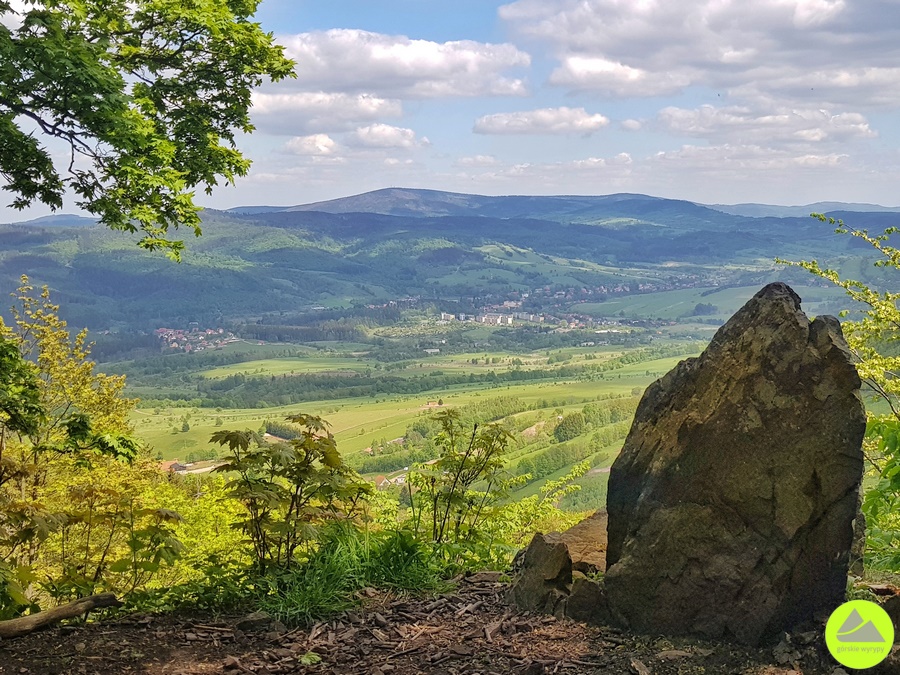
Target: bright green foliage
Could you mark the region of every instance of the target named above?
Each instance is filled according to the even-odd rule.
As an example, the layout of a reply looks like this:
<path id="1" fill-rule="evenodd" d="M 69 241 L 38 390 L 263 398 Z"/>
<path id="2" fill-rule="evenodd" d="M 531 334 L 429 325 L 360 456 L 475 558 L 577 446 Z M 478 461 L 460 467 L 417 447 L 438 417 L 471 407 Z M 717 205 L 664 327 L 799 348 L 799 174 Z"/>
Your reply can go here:
<path id="1" fill-rule="evenodd" d="M 867 425 L 866 442 L 867 456 L 873 457 L 880 471 L 878 482 L 864 497 L 863 508 L 867 518 L 867 530 L 866 553 L 869 563 L 877 567 L 895 570 L 900 569 L 900 421 L 893 416 L 871 417 Z"/>
<path id="2" fill-rule="evenodd" d="M 13 433 L 27 435 L 36 433 L 45 414 L 40 402 L 40 391 L 35 370 L 32 365 L 23 359 L 14 341 L 0 337 L 0 486 L 3 482 L 4 472 L 3 453 L 6 433 Z"/>
<path id="3" fill-rule="evenodd" d="M 370 490 L 370 484 L 361 480 L 355 472 L 346 466 L 337 450 L 335 439 L 322 419 L 307 415 L 295 415 L 286 418 L 302 430 L 299 436 L 286 443 L 268 444 L 257 433 L 248 431 L 220 431 L 213 434 L 210 441 L 229 448 L 225 463 L 216 470 L 237 474 L 227 485 L 229 495 L 243 504 L 247 514 L 233 525 L 247 534 L 253 544 L 256 568 L 262 574 L 271 567 L 291 567 L 301 547 L 315 541 L 318 525 L 339 518 L 349 518 L 356 514 L 361 501 Z"/>
<path id="4" fill-rule="evenodd" d="M 429 465 L 419 466 L 409 473 L 413 529 L 418 535 L 424 527 L 430 530 L 430 539 L 436 543 L 450 542 L 457 543 L 474 539 L 486 518 L 490 517 L 494 506 L 505 496 L 512 482 L 505 478 L 503 454 L 512 437 L 510 433 L 498 425 L 473 426 L 471 433 L 460 422 L 460 413 L 452 408 L 438 413 L 434 418 L 442 425 L 442 431 L 435 439 L 441 453 L 439 459 Z"/>
<path id="5" fill-rule="evenodd" d="M 589 462 L 585 461 L 573 466 L 570 472 L 562 478 L 546 481 L 540 488 L 540 494 L 527 497 L 515 502 L 504 504 L 497 514 L 488 524 L 492 544 L 505 550 L 497 552 L 511 557 L 517 550 L 527 545 L 529 540 L 535 532 L 562 531 L 582 520 L 582 513 L 564 512 L 558 508 L 559 502 L 566 497 L 580 491 L 582 487 L 574 482 L 583 476 L 590 468 Z"/>
<path id="6" fill-rule="evenodd" d="M 64 601 L 106 590 L 128 594 L 146 585 L 162 568 L 173 564 L 183 548 L 174 531 L 182 517 L 172 509 L 153 506 L 151 496 L 156 484 L 164 480 L 152 462 L 144 460 L 129 466 L 104 458 L 85 467 L 69 463 L 67 475 L 57 477 L 45 490 L 45 499 L 56 506 L 59 523 L 43 543 L 33 564 L 44 573 L 46 580 L 42 585 L 46 593 L 55 599 Z"/>
<path id="7" fill-rule="evenodd" d="M 859 321 L 842 321 L 842 328 L 849 346 L 858 358 L 857 369 L 865 385 L 888 405 L 891 413 L 880 417 L 870 413 L 864 447 L 867 462 L 879 478 L 877 485 L 865 495 L 863 509 L 866 514 L 868 531 L 867 546 L 869 560 L 896 569 L 900 564 L 900 519 L 897 514 L 900 506 L 900 377 L 900 351 L 896 348 L 900 337 L 900 293 L 874 289 L 859 281 L 841 278 L 837 271 L 821 267 L 817 261 L 792 263 L 843 288 L 849 297 L 867 307 Z M 836 232 L 858 237 L 873 247 L 880 257 L 873 265 L 900 269 L 900 250 L 888 243 L 892 235 L 900 234 L 900 227 L 891 227 L 876 235 L 847 226 L 842 221 L 819 214 L 812 214 L 816 219 L 836 226 Z"/>
<path id="8" fill-rule="evenodd" d="M 3 412 L 0 427 L 0 615 L 11 616 L 52 599 L 66 599 L 108 589 L 126 592 L 146 583 L 165 564 L 171 564 L 180 548 L 172 529 L 178 514 L 144 504 L 144 496 L 154 481 L 162 479 L 153 462 L 136 461 L 139 447 L 131 438 L 127 417 L 134 402 L 121 396 L 125 378 L 94 374 L 84 331 L 72 338 L 45 288 L 37 298 L 23 276 L 12 328 L 0 323 L 0 382 Z"/>
<path id="9" fill-rule="evenodd" d="M 52 303 L 46 285 L 37 297 L 27 277 L 22 275 L 21 285 L 13 295 L 18 303 L 12 307 L 14 326 L 6 326 L 0 318 L 0 338 L 16 345 L 22 358 L 36 365 L 32 370 L 37 381 L 39 404 L 44 413 L 40 423 L 29 430 L 26 446 L 33 456 L 49 449 L 79 454 L 85 459 L 91 454 L 106 454 L 128 461 L 133 460 L 137 452 L 137 444 L 130 436 L 131 428 L 127 417 L 137 401 L 123 397 L 125 382 L 124 376 L 110 376 L 94 373 L 94 364 L 90 359 L 90 346 L 87 342 L 87 330 L 82 330 L 72 338 L 65 321 L 59 317 L 59 306 Z"/>
<path id="10" fill-rule="evenodd" d="M 203 185 L 208 193 L 221 177 L 229 183 L 248 172 L 249 163 L 235 147 L 235 133 L 252 131 L 248 113 L 253 89 L 267 76 L 276 81 L 292 75 L 293 64 L 251 18 L 259 0 L 69 0 L 27 0 L 24 10 L 13 10 L 9 1 L 0 0 L 0 13 L 11 28 L 0 23 L 0 175 L 7 181 L 3 188 L 14 195 L 12 206 L 21 209 L 37 201 L 59 209 L 67 187 L 77 196 L 77 203 L 111 228 L 143 233 L 139 245 L 150 250 L 161 249 L 177 259 L 184 243 L 167 239 L 168 230 L 184 226 L 200 234 L 198 211 L 193 202 L 193 188 Z M 69 155 L 60 165 L 54 164 L 52 147 L 41 140 L 64 144 Z"/>

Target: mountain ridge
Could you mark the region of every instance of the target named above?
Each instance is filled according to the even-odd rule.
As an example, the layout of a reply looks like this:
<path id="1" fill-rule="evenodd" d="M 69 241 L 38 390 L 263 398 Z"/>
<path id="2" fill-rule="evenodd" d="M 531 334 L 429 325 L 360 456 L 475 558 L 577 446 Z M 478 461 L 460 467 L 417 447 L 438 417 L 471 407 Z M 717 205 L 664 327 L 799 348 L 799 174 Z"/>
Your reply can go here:
<path id="1" fill-rule="evenodd" d="M 362 213 L 409 217 L 480 216 L 510 218 L 554 216 L 549 220 L 590 220 L 601 207 L 607 210 L 617 203 L 631 207 L 640 204 L 651 206 L 679 204 L 744 218 L 772 218 L 807 217 L 811 212 L 898 213 L 900 208 L 868 203 L 826 201 L 790 206 L 759 203 L 713 204 L 660 197 L 639 193 L 615 193 L 596 195 L 486 195 L 417 188 L 390 187 L 333 199 L 293 205 L 243 205 L 225 209 L 203 209 L 238 216 L 253 216 L 291 212 L 318 212 L 334 214 Z M 94 218 L 65 213 L 45 216 L 6 224 L 46 227 L 87 226 L 97 223 Z"/>

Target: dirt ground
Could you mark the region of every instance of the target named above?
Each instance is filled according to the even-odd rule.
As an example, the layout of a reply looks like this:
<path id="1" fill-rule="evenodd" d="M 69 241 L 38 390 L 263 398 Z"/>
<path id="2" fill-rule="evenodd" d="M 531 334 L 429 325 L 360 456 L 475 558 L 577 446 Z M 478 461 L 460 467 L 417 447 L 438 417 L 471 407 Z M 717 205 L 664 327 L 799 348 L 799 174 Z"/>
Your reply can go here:
<path id="1" fill-rule="evenodd" d="M 340 618 L 308 628 L 289 631 L 263 617 L 257 627 L 236 628 L 241 617 L 216 617 L 208 615 L 134 615 L 114 621 L 55 627 L 26 637 L 0 642 L 0 675 L 208 675 L 274 674 L 447 675 L 591 675 L 609 673 L 643 675 L 846 675 L 825 652 L 821 629 L 789 636 L 774 647 L 750 649 L 710 642 L 628 635 L 614 629 L 591 626 L 513 610 L 502 601 L 506 587 L 491 573 L 481 573 L 461 582 L 458 589 L 437 598 L 413 599 L 371 592 L 364 593 L 364 608 L 342 614 Z M 898 672 L 890 665 L 877 668 L 878 673 Z"/>

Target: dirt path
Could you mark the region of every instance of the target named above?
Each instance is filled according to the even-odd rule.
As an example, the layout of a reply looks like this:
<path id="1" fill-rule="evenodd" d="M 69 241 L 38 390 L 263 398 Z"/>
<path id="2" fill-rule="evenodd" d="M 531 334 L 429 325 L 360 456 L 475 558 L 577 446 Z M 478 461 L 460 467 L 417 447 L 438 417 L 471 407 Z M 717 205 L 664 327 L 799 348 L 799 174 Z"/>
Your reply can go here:
<path id="1" fill-rule="evenodd" d="M 58 627 L 20 639 L 0 643 L 0 675 L 124 675 L 289 674 L 432 675 L 600 675 L 606 673 L 645 675 L 833 675 L 836 665 L 821 651 L 821 634 L 803 634 L 775 648 L 755 650 L 707 642 L 632 636 L 610 628 L 596 627 L 511 610 L 501 599 L 506 586 L 485 573 L 462 582 L 457 590 L 434 599 L 412 599 L 372 593 L 363 609 L 347 612 L 338 619 L 306 629 L 286 632 L 243 631 L 235 629 L 236 619 L 198 615 L 131 616 L 116 622 Z"/>

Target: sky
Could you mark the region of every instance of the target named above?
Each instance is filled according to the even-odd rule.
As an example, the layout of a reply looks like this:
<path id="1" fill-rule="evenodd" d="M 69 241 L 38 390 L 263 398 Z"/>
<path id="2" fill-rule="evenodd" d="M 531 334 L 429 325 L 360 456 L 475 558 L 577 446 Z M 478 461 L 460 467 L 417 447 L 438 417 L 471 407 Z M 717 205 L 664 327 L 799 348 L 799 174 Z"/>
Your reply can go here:
<path id="1" fill-rule="evenodd" d="M 634 192 L 708 203 L 755 202 L 794 205 L 826 200 L 900 205 L 900 0 L 454 0 L 263 0 L 255 17 L 296 62 L 296 79 L 263 85 L 253 96 L 254 135 L 239 138 L 239 146 L 253 162 L 250 175 L 197 201 L 216 209 L 252 204 L 291 205 L 331 199 L 386 187 L 425 188 L 483 194 L 602 194 Z M 0 223 L 24 217 L 0 207 Z"/>

